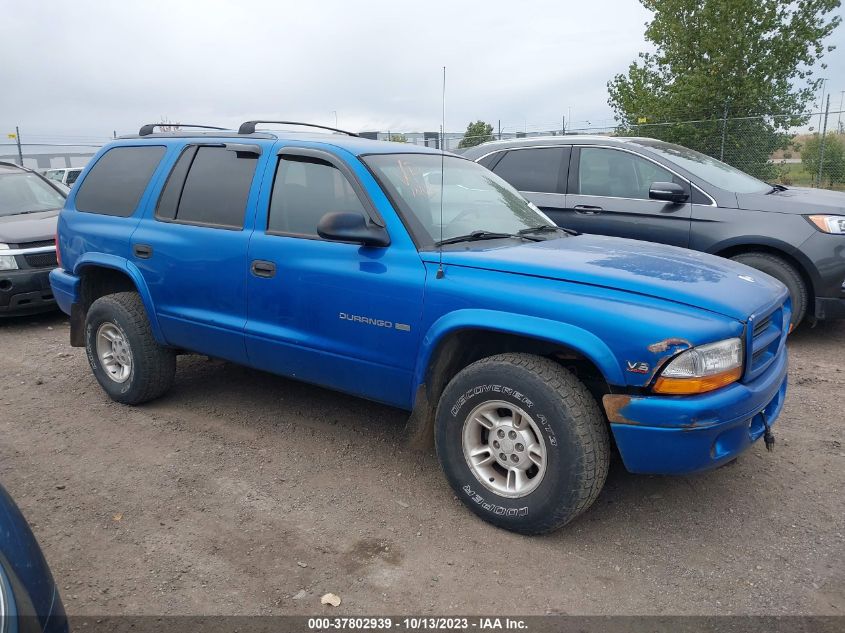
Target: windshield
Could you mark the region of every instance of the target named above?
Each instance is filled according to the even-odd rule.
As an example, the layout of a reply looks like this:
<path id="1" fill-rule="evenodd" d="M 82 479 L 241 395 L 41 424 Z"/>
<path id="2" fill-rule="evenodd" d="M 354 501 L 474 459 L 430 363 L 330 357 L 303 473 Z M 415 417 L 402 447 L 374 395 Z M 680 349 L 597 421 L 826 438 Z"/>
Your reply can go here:
<path id="1" fill-rule="evenodd" d="M 64 206 L 65 198 L 57 191 L 36 174 L 25 172 L 14 172 L 16 173 L 0 174 L 0 216 L 8 216 L 17 214 L 58 209 Z"/>
<path id="2" fill-rule="evenodd" d="M 521 230 L 551 224 L 549 219 L 530 205 L 514 188 L 485 168 L 466 159 L 432 154 L 382 154 L 367 156 L 363 158 L 399 206 L 418 242 L 434 243 L 479 231 L 514 234 Z M 441 224 L 441 160 L 444 169 Z"/>
<path id="3" fill-rule="evenodd" d="M 749 193 L 767 191 L 772 187 L 750 175 L 702 153 L 678 145 L 650 139 L 638 139 L 636 142 L 660 154 L 704 181 L 725 190 L 738 193 Z"/>

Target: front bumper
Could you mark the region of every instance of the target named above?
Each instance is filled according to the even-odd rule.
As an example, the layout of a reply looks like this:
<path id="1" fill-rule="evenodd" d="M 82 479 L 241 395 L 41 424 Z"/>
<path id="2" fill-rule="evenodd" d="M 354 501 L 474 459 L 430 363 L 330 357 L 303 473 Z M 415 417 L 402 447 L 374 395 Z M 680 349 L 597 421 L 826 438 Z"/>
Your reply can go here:
<path id="1" fill-rule="evenodd" d="M 817 320 L 840 319 L 845 318 L 845 235 L 833 235 L 816 231 L 797 248 L 806 259 L 805 266 L 811 275 L 815 304 L 809 306 Z"/>
<path id="2" fill-rule="evenodd" d="M 604 396 L 604 403 L 615 440 L 625 466 L 630 472 L 656 474 L 682 474 L 715 468 L 735 458 L 765 433 L 764 417 L 771 426 L 782 410 L 787 388 L 787 354 L 785 346 L 770 367 L 750 383 L 736 383 L 710 393 L 697 396 L 634 396 L 611 394 Z"/>
<path id="3" fill-rule="evenodd" d="M 0 271 L 0 316 L 27 314 L 55 309 L 56 304 L 49 281 L 50 270 L 46 268 L 32 269 L 4 270 Z"/>

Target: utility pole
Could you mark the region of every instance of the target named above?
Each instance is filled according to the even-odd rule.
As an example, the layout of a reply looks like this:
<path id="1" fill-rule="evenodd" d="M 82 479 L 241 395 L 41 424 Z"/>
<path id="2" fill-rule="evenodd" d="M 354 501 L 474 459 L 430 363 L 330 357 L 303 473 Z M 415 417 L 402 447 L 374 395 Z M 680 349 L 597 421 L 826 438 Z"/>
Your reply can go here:
<path id="1" fill-rule="evenodd" d="M 16 126 L 16 141 L 20 166 L 24 167 L 23 166 L 23 158 L 21 144 L 20 133 L 19 128 L 20 127 Z"/>
<path id="2" fill-rule="evenodd" d="M 818 173 L 818 182 L 817 186 L 820 188 L 822 184 L 822 174 L 824 155 L 825 141 L 830 103 L 830 96 L 828 93 L 826 107 L 824 115 L 824 121 L 822 134 L 820 140 L 819 172 Z"/>
<path id="3" fill-rule="evenodd" d="M 561 135 L 565 135 L 566 123 L 566 117 L 564 116 L 562 116 L 562 122 L 561 131 Z"/>
<path id="4" fill-rule="evenodd" d="M 845 90 L 842 90 L 841 93 L 840 104 L 837 123 L 837 132 L 842 134 L 842 128 L 841 123 L 843 104 L 843 100 L 845 100 Z"/>
<path id="5" fill-rule="evenodd" d="M 502 138 L 502 134 L 501 121 L 499 118 L 498 123 L 498 140 L 501 140 Z"/>
<path id="6" fill-rule="evenodd" d="M 821 98 L 819 102 L 820 113 L 819 114 L 819 130 L 822 126 L 822 117 L 823 113 L 822 111 L 822 107 L 824 103 L 825 89 L 825 83 L 827 82 L 827 78 L 822 78 L 822 91 Z"/>

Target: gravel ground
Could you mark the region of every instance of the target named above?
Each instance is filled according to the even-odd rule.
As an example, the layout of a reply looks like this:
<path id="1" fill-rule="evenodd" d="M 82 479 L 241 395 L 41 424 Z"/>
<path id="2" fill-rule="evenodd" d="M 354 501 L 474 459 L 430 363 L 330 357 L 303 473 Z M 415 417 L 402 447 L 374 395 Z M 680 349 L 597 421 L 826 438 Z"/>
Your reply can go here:
<path id="1" fill-rule="evenodd" d="M 845 414 L 843 410 L 845 323 L 800 330 L 791 339 L 790 393 L 775 431 L 778 446 L 770 455 L 760 442 L 733 464 L 710 473 L 686 477 L 634 476 L 614 462 L 606 487 L 593 508 L 573 524 L 547 537 L 522 537 L 489 527 L 461 506 L 442 477 L 434 456 L 406 450 L 400 433 L 406 417 L 401 411 L 199 356 L 180 358 L 175 388 L 161 400 L 133 409 L 110 402 L 93 379 L 81 349 L 68 347 L 68 324 L 61 315 L 0 321 L 0 479 L 28 517 L 56 577 L 69 614 L 305 614 L 330 612 L 319 600 L 328 591 L 344 600 L 332 614 L 845 614 Z"/>

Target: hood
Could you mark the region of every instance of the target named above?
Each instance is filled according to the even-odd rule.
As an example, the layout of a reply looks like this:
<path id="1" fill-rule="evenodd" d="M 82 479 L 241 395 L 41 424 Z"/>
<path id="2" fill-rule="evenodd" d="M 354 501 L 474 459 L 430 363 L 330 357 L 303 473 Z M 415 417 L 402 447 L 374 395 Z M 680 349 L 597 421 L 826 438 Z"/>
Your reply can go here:
<path id="1" fill-rule="evenodd" d="M 611 288 L 668 300 L 711 311 L 742 321 L 786 298 L 786 287 L 772 277 L 744 265 L 704 253 L 654 243 L 594 235 L 581 235 L 539 242 L 501 245 L 497 247 L 488 241 L 460 245 L 467 250 L 443 250 L 443 264 L 464 266 L 502 272 L 528 275 Z M 437 257 L 437 253 L 426 253 L 434 262 Z"/>
<path id="2" fill-rule="evenodd" d="M 774 192 L 770 194 L 760 193 L 737 194 L 738 207 L 742 209 L 755 210 L 802 215 L 819 214 L 824 213 L 845 215 L 845 193 L 830 190 L 794 187 L 790 187 L 786 190 Z"/>
<path id="3" fill-rule="evenodd" d="M 0 216 L 0 243 L 22 244 L 27 242 L 51 240 L 55 237 L 59 210 L 42 211 L 44 212 L 20 214 L 8 216 Z"/>

